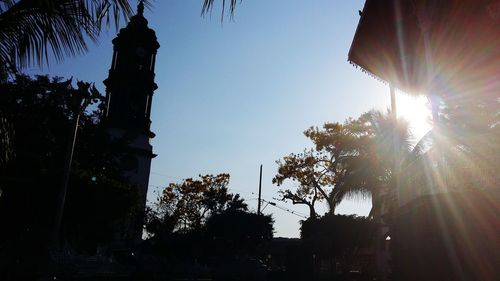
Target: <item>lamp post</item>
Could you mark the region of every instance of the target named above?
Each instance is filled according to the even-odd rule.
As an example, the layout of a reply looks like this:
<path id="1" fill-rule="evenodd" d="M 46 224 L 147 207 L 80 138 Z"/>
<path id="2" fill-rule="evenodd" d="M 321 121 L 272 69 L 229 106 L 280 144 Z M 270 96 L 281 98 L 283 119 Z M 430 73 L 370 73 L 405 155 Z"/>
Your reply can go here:
<path id="1" fill-rule="evenodd" d="M 64 165 L 61 189 L 58 196 L 52 240 L 52 247 L 57 250 L 60 245 L 59 240 L 59 236 L 61 229 L 61 224 L 63 216 L 68 185 L 71 172 L 71 168 L 74 152 L 80 118 L 81 114 L 85 109 L 98 94 L 97 90 L 88 83 L 78 81 L 77 83 L 78 89 L 71 91 L 70 104 L 72 116 L 72 121 L 73 121 L 68 139 L 68 146 Z"/>

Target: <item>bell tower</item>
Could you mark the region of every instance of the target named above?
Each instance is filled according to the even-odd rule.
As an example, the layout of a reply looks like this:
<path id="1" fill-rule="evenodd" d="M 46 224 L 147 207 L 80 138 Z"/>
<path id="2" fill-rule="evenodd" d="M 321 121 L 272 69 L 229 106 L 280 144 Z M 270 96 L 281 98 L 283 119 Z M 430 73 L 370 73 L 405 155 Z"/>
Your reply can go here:
<path id="1" fill-rule="evenodd" d="M 144 5 L 141 0 L 137 9 L 137 14 L 133 16 L 127 26 L 121 29 L 116 38 L 113 39 L 113 55 L 108 77 L 104 82 L 106 89 L 106 102 L 105 117 L 110 139 L 124 141 L 126 147 L 115 160 L 116 165 L 128 182 L 138 188 L 139 202 L 139 216 L 131 221 L 131 234 L 136 239 L 141 237 L 142 231 L 142 214 L 145 208 L 151 161 L 155 157 L 149 140 L 155 136 L 150 130 L 150 119 L 153 94 L 157 87 L 154 81 L 155 74 L 154 72 L 156 55 L 159 45 L 154 31 L 148 27 L 148 22 L 144 16 Z"/>

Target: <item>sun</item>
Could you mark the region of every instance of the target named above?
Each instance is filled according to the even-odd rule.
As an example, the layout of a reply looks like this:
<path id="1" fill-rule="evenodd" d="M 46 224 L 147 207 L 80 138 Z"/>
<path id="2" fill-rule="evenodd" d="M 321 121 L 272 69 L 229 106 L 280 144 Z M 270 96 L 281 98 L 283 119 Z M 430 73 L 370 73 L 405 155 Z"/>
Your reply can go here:
<path id="1" fill-rule="evenodd" d="M 412 139 L 416 142 L 422 137 L 430 130 L 432 126 L 431 119 L 431 112 L 429 103 L 427 97 L 423 96 L 411 96 L 404 93 L 399 93 L 396 97 L 397 111 L 398 117 L 402 118 L 408 121 L 412 135 Z"/>

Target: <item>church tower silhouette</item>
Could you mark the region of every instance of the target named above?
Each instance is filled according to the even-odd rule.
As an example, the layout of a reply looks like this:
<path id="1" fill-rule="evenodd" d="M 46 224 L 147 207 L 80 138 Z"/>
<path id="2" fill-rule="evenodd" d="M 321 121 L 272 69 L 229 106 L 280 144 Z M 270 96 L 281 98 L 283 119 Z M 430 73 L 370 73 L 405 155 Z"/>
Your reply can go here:
<path id="1" fill-rule="evenodd" d="M 137 216 L 130 218 L 128 236 L 134 240 L 140 239 L 142 234 L 142 221 L 144 214 L 149 179 L 151 160 L 156 156 L 153 151 L 149 140 L 155 136 L 150 130 L 151 121 L 150 119 L 153 94 L 157 87 L 154 81 L 155 73 L 154 74 L 156 56 L 159 45 L 154 31 L 148 27 L 148 22 L 144 16 L 144 5 L 141 0 L 137 9 L 137 14 L 133 16 L 127 26 L 121 29 L 117 36 L 112 42 L 114 47 L 111 67 L 108 78 L 104 81 L 106 88 L 106 108 L 105 117 L 110 141 L 119 141 L 127 143 L 114 161 L 123 176 L 131 184 L 137 187 L 139 199 Z"/>

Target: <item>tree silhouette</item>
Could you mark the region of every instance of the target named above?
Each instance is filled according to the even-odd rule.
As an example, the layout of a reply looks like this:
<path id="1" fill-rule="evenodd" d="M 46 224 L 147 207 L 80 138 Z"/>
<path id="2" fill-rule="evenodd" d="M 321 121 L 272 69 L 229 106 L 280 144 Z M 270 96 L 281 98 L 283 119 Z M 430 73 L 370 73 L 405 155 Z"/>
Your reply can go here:
<path id="1" fill-rule="evenodd" d="M 227 186 L 230 178 L 229 174 L 222 173 L 215 176 L 209 175 L 200 176 L 200 179 L 187 178 L 181 183 L 171 183 L 166 187 L 158 198 L 155 209 L 150 211 L 149 221 L 146 226 L 152 230 L 161 228 L 157 225 L 162 222 L 168 222 L 168 225 L 173 225 L 172 230 L 184 233 L 200 229 L 211 215 L 215 215 L 227 210 L 247 210 L 247 206 L 243 201 L 238 194 L 229 193 Z"/>
<path id="2" fill-rule="evenodd" d="M 318 219 L 314 220 L 309 219 L 301 222 L 301 237 L 309 251 L 315 254 L 318 259 L 334 260 L 341 263 L 343 268 L 348 271 L 353 264 L 353 258 L 356 251 L 371 244 L 375 229 L 375 225 L 372 220 L 362 217 L 339 215 L 335 215 L 330 213 Z"/>
<path id="3" fill-rule="evenodd" d="M 146 215 L 145 228 L 149 235 L 143 246 L 145 252 L 157 256 L 168 259 L 173 263 L 185 262 L 190 263 L 220 264 L 238 257 L 260 257 L 266 255 L 266 246 L 273 236 L 273 221 L 271 216 L 263 216 L 248 212 L 246 204 L 238 194 L 233 194 L 228 191 L 229 175 L 224 173 L 216 175 L 203 175 L 198 179 L 188 178 L 179 183 L 172 183 L 163 191 L 154 207 L 148 207 Z"/>
<path id="4" fill-rule="evenodd" d="M 298 155 L 292 154 L 277 162 L 280 166 L 277 174 L 272 181 L 280 186 L 285 180 L 289 180 L 299 183 L 299 187 L 294 191 L 287 189 L 281 191 L 282 199 L 310 206 L 310 214 L 314 215 L 314 202 L 325 199 L 332 213 L 336 206 L 333 201 L 328 199 L 331 192 L 342 179 L 347 172 L 348 167 L 346 164 L 349 159 L 358 156 L 357 137 L 353 130 L 355 120 L 349 119 L 344 124 L 338 123 L 325 123 L 322 129 L 316 127 L 312 127 L 305 131 L 304 135 L 311 139 L 316 148 Z"/>
<path id="5" fill-rule="evenodd" d="M 359 117 L 358 121 L 363 124 L 362 130 L 364 131 L 362 138 L 358 156 L 349 160 L 349 171 L 345 175 L 342 182 L 339 183 L 331 194 L 331 200 L 337 205 L 346 197 L 356 196 L 356 192 L 361 192 L 371 195 L 372 203 L 372 210 L 369 216 L 377 216 L 379 212 L 383 200 L 390 196 L 389 201 L 394 203 L 396 189 L 395 164 L 401 166 L 406 161 L 410 151 L 410 140 L 411 136 L 407 122 L 402 119 L 395 119 L 389 110 L 385 114 L 377 111 L 371 111 Z M 385 197 L 381 197 L 381 194 L 389 194 Z"/>
<path id="6" fill-rule="evenodd" d="M 295 189 L 280 189 L 281 200 L 289 200 L 294 204 L 303 204 L 308 206 L 310 212 L 309 217 L 314 219 L 317 215 L 315 209 L 315 202 L 324 200 L 328 197 L 327 193 L 328 191 L 324 186 L 329 186 L 331 181 L 328 177 L 327 171 L 319 160 L 319 154 L 313 150 L 306 150 L 302 153 L 298 154 L 291 154 L 276 162 L 279 166 L 278 173 L 273 179 L 273 183 L 279 186 L 283 184 L 285 180 L 292 180 L 300 185 Z"/>
<path id="7" fill-rule="evenodd" d="M 71 128 L 74 106 L 74 96 L 86 91 L 89 95 L 90 101 L 86 110 L 82 113 L 79 124 L 80 131 L 75 150 L 75 154 L 68 192 L 68 200 L 63 219 L 63 236 L 75 249 L 90 252 L 95 251 L 97 244 L 109 241 L 120 229 L 117 224 L 120 220 L 124 220 L 134 209 L 136 198 L 135 189 L 127 184 L 111 162 L 121 143 L 108 143 L 101 118 L 103 97 L 88 83 L 78 82 L 78 88 L 73 88 L 72 81 L 59 78 L 50 79 L 46 76 L 38 76 L 34 79 L 27 76 L 19 75 L 13 80 L 0 84 L 0 109 L 15 132 L 12 139 L 12 149 L 16 156 L 0 168 L 0 182 L 3 192 L 0 203 L 1 244 L 15 251 L 18 246 L 27 251 L 26 258 L 45 246 L 52 230 L 57 195 L 60 190 L 62 170 Z M 36 247 L 30 248 L 35 243 Z"/>
<path id="8" fill-rule="evenodd" d="M 220 258 L 241 256 L 263 256 L 266 254 L 265 249 L 259 248 L 273 239 L 273 218 L 269 215 L 266 216 L 239 210 L 225 210 L 227 211 L 210 216 L 206 223 L 206 238 L 209 244 L 209 255 L 213 255 Z"/>
<path id="9" fill-rule="evenodd" d="M 287 180 L 297 184 L 299 187 L 279 190 L 282 200 L 289 200 L 296 204 L 306 204 L 310 209 L 310 218 L 315 217 L 314 203 L 325 199 L 332 214 L 344 198 L 366 197 L 373 194 L 372 200 L 377 200 L 377 195 L 383 188 L 391 188 L 394 184 L 392 175 L 393 171 L 395 150 L 393 145 L 394 139 L 398 139 L 397 153 L 404 158 L 409 152 L 409 132 L 407 124 L 401 120 L 394 121 L 391 115 L 373 111 L 364 114 L 357 119 L 348 119 L 343 123 L 326 123 L 322 128 L 312 127 L 303 133 L 315 144 L 314 148 L 299 154 L 291 154 L 278 161 L 279 169 L 272 182 L 280 186 Z M 373 202 L 376 209 L 380 202 Z"/>

